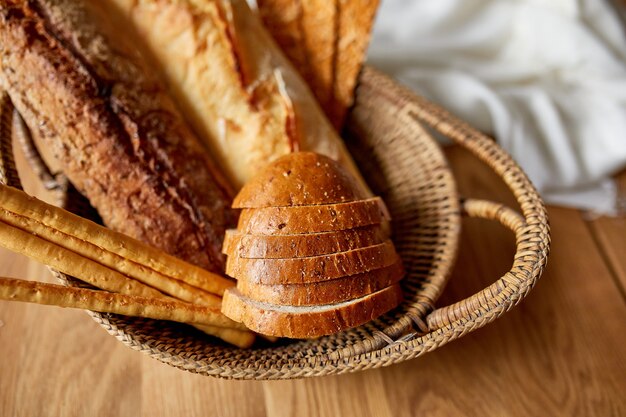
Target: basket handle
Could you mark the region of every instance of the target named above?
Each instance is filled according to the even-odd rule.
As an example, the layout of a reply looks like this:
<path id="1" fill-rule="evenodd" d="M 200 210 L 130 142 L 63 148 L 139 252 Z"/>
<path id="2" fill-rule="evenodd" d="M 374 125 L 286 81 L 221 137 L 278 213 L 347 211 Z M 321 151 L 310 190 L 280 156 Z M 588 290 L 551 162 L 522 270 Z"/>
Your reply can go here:
<path id="1" fill-rule="evenodd" d="M 508 294 L 507 287 L 511 285 L 518 285 L 523 283 L 516 275 L 509 271 L 497 281 L 474 295 L 448 306 L 439 308 L 431 312 L 426 318 L 429 330 L 435 330 L 449 325 L 457 320 L 470 316 L 472 312 L 487 308 L 500 306 L 503 301 L 498 299 Z M 526 223 L 523 217 L 516 211 L 501 204 L 490 201 L 473 199 L 468 199 L 461 202 L 461 207 L 464 215 L 474 218 L 479 218 L 497 221 L 515 233 L 516 237 L 518 254 L 524 251 L 522 245 Z M 523 257 L 517 256 L 512 270 L 525 266 Z M 532 286 L 527 286 L 525 292 L 529 291 Z"/>
<path id="2" fill-rule="evenodd" d="M 441 107 L 403 87 L 395 86 L 394 97 L 401 100 L 401 111 L 463 147 L 496 172 L 513 193 L 521 209 L 521 215 L 510 209 L 496 203 L 474 200 L 467 200 L 462 204 L 466 214 L 472 217 L 480 217 L 497 220 L 514 231 L 517 238 L 517 250 L 511 270 L 495 283 L 478 293 L 453 305 L 435 310 L 426 316 L 426 324 L 430 333 L 445 327 L 463 327 L 462 334 L 477 327 L 481 327 L 494 320 L 524 298 L 539 278 L 546 264 L 550 245 L 549 226 L 546 208 L 539 194 L 523 171 L 504 150 L 497 145 L 494 140 L 457 118 Z M 362 70 L 369 73 L 367 78 L 374 78 L 384 83 L 387 78 L 378 71 L 367 66 Z M 470 329 L 463 324 L 471 320 L 474 324 Z"/>

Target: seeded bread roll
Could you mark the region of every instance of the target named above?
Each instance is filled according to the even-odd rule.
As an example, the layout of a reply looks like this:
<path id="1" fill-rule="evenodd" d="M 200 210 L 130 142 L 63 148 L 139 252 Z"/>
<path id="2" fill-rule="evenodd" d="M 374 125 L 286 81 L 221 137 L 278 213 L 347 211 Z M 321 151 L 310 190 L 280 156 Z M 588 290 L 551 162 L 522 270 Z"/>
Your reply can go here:
<path id="1" fill-rule="evenodd" d="M 229 206 L 233 194 L 231 188 L 217 170 L 198 140 L 187 126 L 163 87 L 138 52 L 126 40 L 124 32 L 114 27 L 102 2 L 65 0 L 5 0 L 0 5 L 0 86 L 6 90 L 31 129 L 37 129 L 46 146 L 52 149 L 70 180 L 90 201 L 108 226 L 209 270 L 222 272 L 224 264 L 221 245 L 225 230 L 235 223 L 236 216 Z"/>

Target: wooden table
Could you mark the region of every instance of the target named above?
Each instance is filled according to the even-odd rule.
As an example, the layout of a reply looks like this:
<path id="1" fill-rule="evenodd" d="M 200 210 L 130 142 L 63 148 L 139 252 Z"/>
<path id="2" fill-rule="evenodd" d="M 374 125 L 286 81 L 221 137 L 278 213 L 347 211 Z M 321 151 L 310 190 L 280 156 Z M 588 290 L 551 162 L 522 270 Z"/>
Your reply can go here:
<path id="1" fill-rule="evenodd" d="M 262 382 L 220 380 L 182 372 L 125 347 L 104 331 L 83 312 L 29 304 L 0 302 L 0 416 L 240 416 L 348 416 L 481 415 L 492 416 L 589 415 L 608 416 L 626 415 L 626 218 L 589 220 L 576 210 L 553 207 L 549 209 L 554 241 L 547 271 L 529 297 L 513 310 L 489 326 L 422 357 L 393 367 L 354 374 L 303 380 Z M 514 237 L 501 226 L 480 220 L 466 220 L 464 226 L 458 263 L 440 304 L 451 303 L 488 285 L 509 269 L 514 251 Z M 514 200 L 496 176 L 457 147 L 446 150 L 464 195 L 498 200 L 514 206 Z M 52 279 L 43 267 L 20 256 L 1 251 L 0 275 L 43 280 Z M 31 177 L 26 176 L 29 192 L 38 192 Z"/>

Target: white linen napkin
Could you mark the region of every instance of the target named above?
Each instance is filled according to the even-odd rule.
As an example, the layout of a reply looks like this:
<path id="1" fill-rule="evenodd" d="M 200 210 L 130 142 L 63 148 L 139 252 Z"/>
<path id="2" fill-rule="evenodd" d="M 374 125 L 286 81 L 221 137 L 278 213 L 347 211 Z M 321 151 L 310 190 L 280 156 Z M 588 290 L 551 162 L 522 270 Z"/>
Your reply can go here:
<path id="1" fill-rule="evenodd" d="M 605 0 L 382 0 L 367 61 L 433 100 L 480 129 L 493 135 L 504 149 L 512 155 L 528 174 L 547 202 L 586 209 L 607 214 L 616 212 L 616 188 L 610 176 L 626 166 L 626 43 L 623 28 L 613 7 Z"/>

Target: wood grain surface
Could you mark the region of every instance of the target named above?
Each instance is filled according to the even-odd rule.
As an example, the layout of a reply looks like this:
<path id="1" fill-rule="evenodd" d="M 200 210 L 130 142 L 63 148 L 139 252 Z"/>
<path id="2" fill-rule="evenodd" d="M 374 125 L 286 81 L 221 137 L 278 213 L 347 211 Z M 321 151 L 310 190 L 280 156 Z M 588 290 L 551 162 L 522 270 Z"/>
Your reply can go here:
<path id="1" fill-rule="evenodd" d="M 277 416 L 380 416 L 449 415 L 522 416 L 538 415 L 565 416 L 626 416 L 626 305 L 623 288 L 626 282 L 624 218 L 588 220 L 579 211 L 550 207 L 553 242 L 548 269 L 528 298 L 513 310 L 489 326 L 421 358 L 387 368 L 346 375 L 303 380 L 262 382 L 220 380 L 179 371 L 123 346 L 90 319 L 84 312 L 37 305 L 0 302 L 0 416 Z M 440 304 L 450 303 L 482 289 L 510 268 L 515 243 L 510 232 L 496 224 L 480 220 L 466 220 L 464 226 L 458 263 Z M 464 195 L 492 199 L 513 205 L 514 199 L 493 173 L 455 146 L 446 150 Z M 1 251 L 0 275 L 52 281 L 45 268 L 23 257 Z M 30 192 L 42 195 L 31 175 L 24 175 Z"/>

